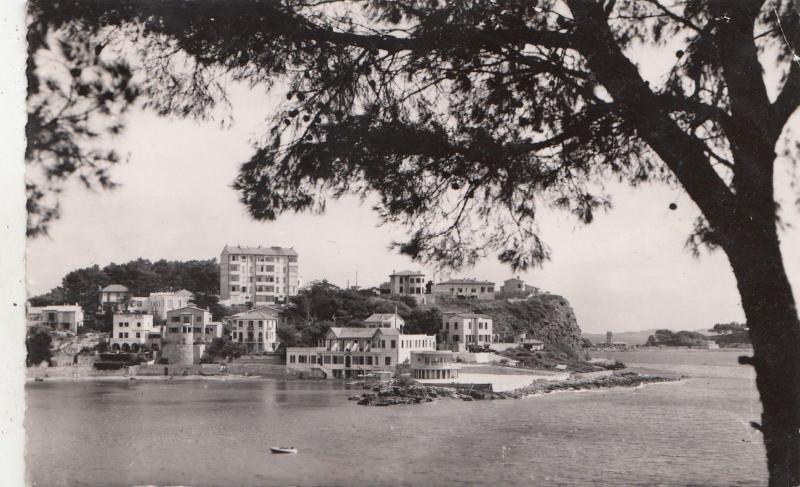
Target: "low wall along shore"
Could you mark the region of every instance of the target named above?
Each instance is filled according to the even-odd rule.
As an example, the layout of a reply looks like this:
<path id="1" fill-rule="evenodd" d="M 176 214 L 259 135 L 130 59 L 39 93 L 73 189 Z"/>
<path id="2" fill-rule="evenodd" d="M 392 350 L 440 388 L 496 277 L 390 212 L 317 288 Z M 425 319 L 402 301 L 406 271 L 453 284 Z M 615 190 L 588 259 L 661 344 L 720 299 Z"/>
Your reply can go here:
<path id="1" fill-rule="evenodd" d="M 138 365 L 116 370 L 98 370 L 90 366 L 31 367 L 26 370 L 27 378 L 64 377 L 124 377 L 147 376 L 184 376 L 197 375 L 204 376 L 227 375 L 247 375 L 276 378 L 294 378 L 299 376 L 298 372 L 290 370 L 281 365 L 259 364 L 229 364 L 222 368 L 217 364 L 180 365 L 172 364 L 155 364 L 151 365 Z"/>

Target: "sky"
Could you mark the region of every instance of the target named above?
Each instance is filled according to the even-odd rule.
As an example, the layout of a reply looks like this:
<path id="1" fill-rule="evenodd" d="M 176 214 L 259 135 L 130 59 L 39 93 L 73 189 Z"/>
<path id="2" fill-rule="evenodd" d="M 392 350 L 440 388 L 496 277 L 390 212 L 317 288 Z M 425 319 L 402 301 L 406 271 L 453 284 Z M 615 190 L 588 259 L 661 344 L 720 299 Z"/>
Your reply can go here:
<path id="1" fill-rule="evenodd" d="M 86 266 L 125 262 L 136 258 L 182 260 L 218 258 L 224 244 L 293 246 L 299 253 L 302 283 L 323 278 L 340 285 L 378 286 L 393 270 L 422 269 L 432 278 L 433 269 L 423 267 L 389 249 L 391 242 L 407 237 L 402 226 L 381 226 L 369 203 L 352 198 L 329 202 L 325 215 L 285 214 L 273 222 L 252 221 L 231 185 L 241 164 L 252 154 L 251 138 L 264 132 L 265 119 L 283 94 L 238 86 L 231 87 L 234 123 L 231 128 L 221 129 L 218 123 L 168 119 L 137 111 L 128 116 L 127 129 L 113 143 L 120 152 L 129 154 L 129 160 L 113 170 L 113 178 L 122 185 L 113 191 L 87 191 L 75 185 L 68 187 L 61 200 L 62 218 L 51 225 L 50 235 L 27 242 L 27 280 L 29 295 L 41 294 L 58 285 L 66 272 Z M 515 274 L 543 290 L 566 297 L 573 306 L 580 326 L 585 332 L 628 331 L 656 328 L 709 329 L 714 323 L 744 320 L 734 278 L 723 252 L 694 257 L 683 247 L 699 211 L 682 190 L 661 185 L 630 186 L 608 183 L 614 207 L 586 227 L 558 209 L 537 214 L 543 238 L 552 250 L 552 259 L 541 268 Z M 451 277 L 474 277 L 499 282 L 512 276 L 512 270 L 490 255 L 472 268 L 450 273 Z M 785 263 L 796 292 L 800 284 L 800 233 L 791 227 L 782 234 Z M 778 166 L 776 184 L 787 224 L 798 223 L 798 213 L 792 207 L 788 169 Z M 669 210 L 670 203 L 677 203 L 677 210 Z"/>

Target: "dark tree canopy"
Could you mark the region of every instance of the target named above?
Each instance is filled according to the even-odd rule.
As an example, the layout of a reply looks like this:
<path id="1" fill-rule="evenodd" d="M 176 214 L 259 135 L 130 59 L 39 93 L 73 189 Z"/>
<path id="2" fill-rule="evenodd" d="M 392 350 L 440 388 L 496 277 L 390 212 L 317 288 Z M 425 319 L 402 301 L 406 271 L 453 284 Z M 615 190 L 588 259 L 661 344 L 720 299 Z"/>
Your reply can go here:
<path id="1" fill-rule="evenodd" d="M 121 284 L 129 288 L 134 296 L 142 296 L 154 292 L 185 289 L 197 293 L 197 299 L 204 307 L 209 306 L 214 315 L 221 315 L 224 310 L 218 309 L 218 300 L 214 295 L 218 295 L 219 277 L 219 269 L 215 259 L 196 261 L 174 261 L 160 260 L 153 262 L 146 259 L 139 259 L 121 264 L 110 263 L 102 268 L 96 265 L 71 271 L 63 277 L 61 286 L 56 287 L 47 294 L 31 297 L 31 304 L 80 304 L 86 313 L 94 313 L 99 307 L 100 289 L 110 284 Z"/>
<path id="2" fill-rule="evenodd" d="M 269 109 L 270 122 L 233 184 L 253 218 L 270 220 L 287 211 L 323 211 L 328 198 L 377 195 L 376 211 L 384 221 L 406 224 L 410 238 L 395 245 L 413 258 L 458 267 L 491 252 L 516 269 L 538 264 L 548 257 L 548 249 L 538 236 L 534 217 L 541 206 L 564 208 L 586 223 L 611 204 L 602 183 L 614 179 L 636 185 L 650 181 L 666 182 L 683 188 L 701 211 L 688 246 L 708 245 L 724 249 L 737 280 L 755 352 L 746 362 L 754 365 L 764 410 L 759 428 L 764 435 L 772 485 L 800 485 L 800 323 L 779 246 L 774 181 L 777 156 L 796 155 L 787 124 L 800 103 L 800 14 L 793 0 L 676 0 L 471 0 L 447 2 L 440 0 L 239 0 L 232 3 L 213 0 L 33 0 L 29 5 L 29 234 L 41 233 L 58 212 L 54 200 L 65 179 L 76 177 L 89 186 L 110 186 L 108 171 L 121 156 L 98 147 L 121 128 L 125 111 L 135 103 L 164 115 L 205 118 L 225 104 L 228 79 L 258 87 L 278 84 L 288 91 L 283 105 Z M 637 62 L 648 56 L 671 61 L 663 79 L 646 81 Z"/>
<path id="3" fill-rule="evenodd" d="M 800 29 L 790 2 L 774 2 L 766 9 L 757 1 L 663 4 L 654 0 L 635 2 L 409 1 L 328 2 L 240 0 L 233 9 L 210 0 L 162 2 L 73 0 L 32 3 L 29 39 L 33 53 L 43 48 L 69 62 L 71 83 L 32 76 L 31 100 L 53 105 L 60 96 L 70 108 L 80 100 L 98 105 L 99 119 L 110 120 L 118 113 L 92 98 L 98 89 L 109 102 L 120 96 L 132 103 L 139 94 L 143 105 L 168 115 L 208 117 L 215 104 L 226 102 L 220 75 L 254 84 L 286 83 L 289 93 L 234 184 L 254 218 L 270 219 L 287 210 L 324 210 L 326 197 L 379 194 L 378 212 L 384 220 L 404 222 L 411 230 L 411 238 L 397 246 L 412 256 L 462 265 L 490 250 L 519 268 L 540 262 L 549 254 L 537 236 L 534 218 L 539 205 L 565 207 L 586 222 L 611 203 L 597 182 L 612 177 L 635 183 L 676 178 L 686 186 L 698 186 L 710 203 L 698 202 L 712 226 L 699 220 L 695 238 L 717 243 L 718 211 L 706 212 L 706 206 L 733 205 L 731 191 L 737 138 L 761 140 L 772 149 L 799 100 L 800 76 L 788 40 L 795 41 Z M 663 50 L 682 39 L 669 75 L 660 86 L 648 86 L 625 55 L 625 50 L 641 45 Z M 764 50 L 771 64 L 783 63 L 783 91 L 771 104 L 761 79 L 752 88 L 730 85 L 726 70 L 737 72 Z M 101 174 L 90 161 L 59 158 L 58 176 L 90 169 Z M 50 133 L 36 119 L 44 109 L 32 102 L 31 127 L 41 138 Z M 37 211 L 37 185 L 30 195 L 33 217 L 50 218 L 46 210 Z M 81 130 L 64 136 L 82 155 Z M 733 127 L 734 111 L 742 110 L 750 123 L 745 127 Z M 36 167 L 49 167 L 45 156 L 37 152 L 28 156 Z M 749 51 L 736 50 L 744 29 L 753 48 Z M 133 40 L 137 49 L 113 49 L 125 40 Z M 677 157 L 685 163 L 667 167 L 661 161 Z M 759 40 L 752 44 L 754 24 Z M 97 70 L 113 72 L 103 79 Z"/>

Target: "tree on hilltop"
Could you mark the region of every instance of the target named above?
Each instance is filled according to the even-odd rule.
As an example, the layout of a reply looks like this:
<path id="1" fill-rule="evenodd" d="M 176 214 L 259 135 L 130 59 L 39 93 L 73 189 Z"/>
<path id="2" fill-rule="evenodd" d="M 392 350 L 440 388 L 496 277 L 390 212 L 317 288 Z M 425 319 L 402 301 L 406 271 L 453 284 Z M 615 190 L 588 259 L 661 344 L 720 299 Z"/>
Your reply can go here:
<path id="1" fill-rule="evenodd" d="M 735 275 L 754 348 L 752 360 L 763 407 L 761 421 L 771 485 L 800 485 L 800 324 L 778 241 L 778 216 L 773 184 L 777 154 L 795 156 L 786 126 L 800 102 L 800 19 L 791 0 L 633 1 L 568 0 L 504 1 L 375 0 L 358 2 L 296 0 L 219 2 L 214 0 L 142 2 L 137 0 L 32 0 L 28 41 L 29 168 L 42 178 L 28 181 L 29 234 L 40 233 L 58 213 L 53 198 L 65 178 L 78 177 L 87 185 L 110 186 L 108 171 L 121 157 L 98 147 L 98 141 L 122 129 L 124 111 L 135 102 L 164 115 L 204 118 L 227 100 L 220 74 L 254 85 L 287 84 L 287 96 L 234 183 L 252 217 L 268 221 L 287 211 L 323 211 L 326 199 L 350 194 L 379 196 L 375 209 L 384 221 L 406 224 L 411 237 L 396 247 L 418 260 L 459 267 L 492 251 L 516 270 L 546 261 L 549 251 L 537 234 L 534 217 L 539 206 L 563 207 L 585 223 L 611 204 L 600 183 L 615 178 L 635 185 L 654 180 L 682 186 L 701 212 L 688 245 L 723 249 Z M 675 48 L 672 66 L 661 83 L 645 81 L 632 54 L 644 50 L 660 56 Z M 49 76 L 39 69 L 45 54 L 59 58 L 60 76 Z M 762 66 L 777 74 L 777 84 L 762 73 Z"/>

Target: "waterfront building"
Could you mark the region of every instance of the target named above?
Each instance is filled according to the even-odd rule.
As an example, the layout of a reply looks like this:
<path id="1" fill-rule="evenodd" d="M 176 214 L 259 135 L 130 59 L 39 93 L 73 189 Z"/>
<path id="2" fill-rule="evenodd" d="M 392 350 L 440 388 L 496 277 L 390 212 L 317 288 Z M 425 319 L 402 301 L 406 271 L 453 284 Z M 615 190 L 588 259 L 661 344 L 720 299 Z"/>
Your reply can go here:
<path id="1" fill-rule="evenodd" d="M 497 297 L 504 298 L 523 298 L 540 293 L 539 289 L 526 283 L 518 277 L 506 279 L 500 287 L 499 292 Z"/>
<path id="2" fill-rule="evenodd" d="M 102 310 L 111 310 L 115 311 L 131 296 L 131 292 L 126 286 L 118 284 L 112 284 L 105 287 L 100 290 L 100 305 Z"/>
<path id="3" fill-rule="evenodd" d="M 167 321 L 162 338 L 161 351 L 161 358 L 166 359 L 169 364 L 179 364 L 183 365 L 198 364 L 205 350 L 206 345 L 214 338 L 222 336 L 222 323 L 211 322 L 211 313 L 207 310 L 190 305 L 185 307 L 173 310 L 167 312 Z"/>
<path id="4" fill-rule="evenodd" d="M 365 326 L 368 328 L 394 328 L 402 330 L 405 324 L 403 319 L 396 313 L 377 313 L 369 316 L 364 322 Z"/>
<path id="5" fill-rule="evenodd" d="M 300 284 L 298 254 L 293 248 L 273 247 L 246 247 L 225 245 L 220 256 L 220 288 L 221 302 L 228 304 L 239 304 L 252 303 L 257 306 L 273 303 L 285 303 L 289 297 L 297 295 Z"/>
<path id="6" fill-rule="evenodd" d="M 110 340 L 110 346 L 113 351 L 132 352 L 138 352 L 142 346 L 148 343 L 150 333 L 158 332 L 158 328 L 154 330 L 153 315 L 147 314 L 128 312 L 114 313 L 112 324 L 112 332 Z"/>
<path id="7" fill-rule="evenodd" d="M 294 369 L 320 369 L 330 378 L 356 377 L 370 372 L 393 369 L 398 364 L 409 363 L 411 352 L 425 350 L 434 351 L 436 347 L 436 337 L 431 335 L 403 335 L 398 328 L 391 328 L 332 327 L 320 341 L 317 347 L 292 347 L 287 349 L 287 367 Z"/>
<path id="8" fill-rule="evenodd" d="M 182 308 L 189 305 L 193 297 L 192 292 L 185 290 L 181 290 L 176 292 L 154 292 L 145 297 L 130 297 L 127 302 L 126 311 L 152 314 L 157 322 L 163 322 L 166 318 L 167 312 L 176 309 Z"/>
<path id="9" fill-rule="evenodd" d="M 533 351 L 540 351 L 544 349 L 544 342 L 538 340 L 531 337 L 528 337 L 526 333 L 521 333 L 515 336 L 514 343 Z"/>
<path id="10" fill-rule="evenodd" d="M 414 297 L 416 301 L 421 303 L 425 302 L 426 282 L 424 273 L 420 271 L 415 271 L 405 270 L 398 272 L 394 272 L 390 274 L 389 289 L 389 295 L 408 296 Z"/>
<path id="11" fill-rule="evenodd" d="M 137 313 L 151 313 L 152 309 L 149 297 L 145 296 L 141 297 L 134 296 L 129 298 L 126 307 L 126 312 Z"/>
<path id="12" fill-rule="evenodd" d="M 461 279 L 452 279 L 434 284 L 432 288 L 432 294 L 437 298 L 443 296 L 449 296 L 463 299 L 484 300 L 495 300 L 495 283 L 490 281 L 463 278 Z"/>
<path id="13" fill-rule="evenodd" d="M 167 320 L 167 312 L 189 306 L 193 297 L 192 293 L 186 290 L 181 290 L 176 292 L 160 292 L 150 293 L 149 297 L 150 309 L 154 316 L 160 321 Z"/>
<path id="14" fill-rule="evenodd" d="M 455 351 L 464 351 L 471 346 L 481 346 L 490 344 L 496 341 L 493 332 L 493 321 L 491 317 L 482 314 L 466 313 L 455 313 L 443 313 L 440 329 L 440 334 L 443 347 Z"/>
<path id="15" fill-rule="evenodd" d="M 415 351 L 410 353 L 410 361 L 411 377 L 420 380 L 430 380 L 457 379 L 461 365 L 455 359 L 455 354 L 451 351 L 439 350 L 441 351 Z"/>
<path id="16" fill-rule="evenodd" d="M 231 329 L 231 339 L 236 342 L 244 344 L 249 352 L 275 351 L 278 345 L 277 334 L 277 327 L 279 320 L 279 310 L 271 307 L 264 306 L 233 315 L 227 319 Z"/>
<path id="17" fill-rule="evenodd" d="M 78 327 L 83 325 L 84 317 L 83 309 L 77 304 L 72 305 L 53 305 L 36 307 L 28 305 L 26 321 L 28 327 L 37 326 L 44 326 L 55 331 L 68 331 L 73 333 L 77 333 Z"/>

